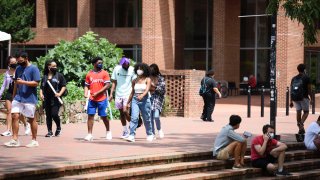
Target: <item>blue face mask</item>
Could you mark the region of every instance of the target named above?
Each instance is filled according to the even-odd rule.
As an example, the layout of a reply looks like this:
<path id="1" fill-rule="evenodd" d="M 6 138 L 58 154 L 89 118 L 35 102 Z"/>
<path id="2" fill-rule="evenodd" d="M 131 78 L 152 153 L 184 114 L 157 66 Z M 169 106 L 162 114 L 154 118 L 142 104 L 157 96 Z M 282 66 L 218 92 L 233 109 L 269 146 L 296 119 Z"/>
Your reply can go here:
<path id="1" fill-rule="evenodd" d="M 101 70 L 103 68 L 103 64 L 97 64 L 96 68 L 97 66 L 97 69 Z"/>

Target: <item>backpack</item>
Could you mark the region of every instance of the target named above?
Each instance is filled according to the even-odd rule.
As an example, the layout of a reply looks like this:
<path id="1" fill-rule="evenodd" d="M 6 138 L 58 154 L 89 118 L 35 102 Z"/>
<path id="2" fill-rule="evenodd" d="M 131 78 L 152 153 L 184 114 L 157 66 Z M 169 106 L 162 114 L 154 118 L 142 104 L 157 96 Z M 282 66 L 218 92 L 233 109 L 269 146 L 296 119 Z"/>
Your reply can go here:
<path id="1" fill-rule="evenodd" d="M 202 96 L 206 94 L 208 90 L 207 89 L 207 84 L 208 78 L 205 77 L 201 82 L 201 85 L 199 91 L 199 95 Z"/>
<path id="2" fill-rule="evenodd" d="M 290 96 L 291 94 L 291 100 L 294 101 L 302 101 L 304 97 L 304 92 L 303 81 L 303 77 L 299 76 L 297 76 L 293 78 L 291 84 L 291 91 Z"/>

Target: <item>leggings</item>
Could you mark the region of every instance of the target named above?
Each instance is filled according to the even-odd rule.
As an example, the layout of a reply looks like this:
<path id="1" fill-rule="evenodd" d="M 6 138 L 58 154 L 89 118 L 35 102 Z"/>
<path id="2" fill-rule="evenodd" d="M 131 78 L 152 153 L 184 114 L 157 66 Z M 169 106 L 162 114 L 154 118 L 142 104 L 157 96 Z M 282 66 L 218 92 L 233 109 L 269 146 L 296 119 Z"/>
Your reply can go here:
<path id="1" fill-rule="evenodd" d="M 59 111 L 60 105 L 55 105 L 57 104 L 51 105 L 51 103 L 45 103 L 46 120 L 48 132 L 52 132 L 52 118 L 56 124 L 57 128 L 57 130 L 61 130 L 61 121 L 59 115 Z"/>

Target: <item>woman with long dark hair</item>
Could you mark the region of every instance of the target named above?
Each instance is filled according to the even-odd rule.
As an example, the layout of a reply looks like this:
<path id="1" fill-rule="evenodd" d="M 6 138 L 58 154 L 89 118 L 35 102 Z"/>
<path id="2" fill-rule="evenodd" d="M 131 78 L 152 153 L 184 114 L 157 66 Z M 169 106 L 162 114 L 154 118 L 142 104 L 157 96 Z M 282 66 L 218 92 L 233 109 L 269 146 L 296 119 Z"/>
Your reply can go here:
<path id="1" fill-rule="evenodd" d="M 11 130 L 12 126 L 12 122 L 11 107 L 13 98 L 14 82 L 13 78 L 15 73 L 16 68 L 18 64 L 16 58 L 12 56 L 9 56 L 7 59 L 8 69 L 5 73 L 3 82 L 2 86 L 0 90 L 0 99 L 4 99 L 5 101 L 5 106 L 7 110 L 6 122 L 7 124 L 7 130 L 0 135 L 2 136 L 10 136 L 12 135 Z M 25 118 L 22 116 L 20 116 L 20 121 L 23 122 L 23 123 L 25 127 L 25 134 L 28 135 L 31 133 L 30 124 L 26 122 Z"/>
<path id="2" fill-rule="evenodd" d="M 46 115 L 46 120 L 48 132 L 46 136 L 44 137 L 51 137 L 53 136 L 52 127 L 52 118 L 55 122 L 57 127 L 54 135 L 58 137 L 61 133 L 61 121 L 59 115 L 59 111 L 61 104 L 58 99 L 59 98 L 63 95 L 66 89 L 66 81 L 64 77 L 61 73 L 57 72 L 57 63 L 53 60 L 49 60 L 47 61 L 46 61 L 41 82 L 40 89 L 40 97 L 43 102 L 44 107 Z M 55 94 L 49 84 L 49 81 L 56 92 Z"/>
<path id="3" fill-rule="evenodd" d="M 135 132 L 138 125 L 139 113 L 140 111 L 143 119 L 146 130 L 147 137 L 147 141 L 153 141 L 155 137 L 152 131 L 151 121 L 150 117 L 151 109 L 150 94 L 149 92 L 151 84 L 150 74 L 150 70 L 148 65 L 144 63 L 137 63 L 134 67 L 134 71 L 137 75 L 136 79 L 132 81 L 132 90 L 128 100 L 127 105 L 129 108 L 131 105 L 131 112 L 130 131 L 130 135 L 125 139 L 130 142 L 135 142 L 135 136 L 136 132 Z"/>

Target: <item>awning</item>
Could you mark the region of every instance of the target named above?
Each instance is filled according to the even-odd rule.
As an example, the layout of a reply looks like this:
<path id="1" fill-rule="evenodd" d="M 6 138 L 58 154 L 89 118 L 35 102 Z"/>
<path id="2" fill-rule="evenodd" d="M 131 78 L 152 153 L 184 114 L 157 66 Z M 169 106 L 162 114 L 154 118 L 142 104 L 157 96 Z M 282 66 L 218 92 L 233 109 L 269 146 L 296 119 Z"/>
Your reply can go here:
<path id="1" fill-rule="evenodd" d="M 8 50 L 8 55 L 11 55 L 11 35 L 7 33 L 0 31 L 0 41 L 9 41 Z"/>

